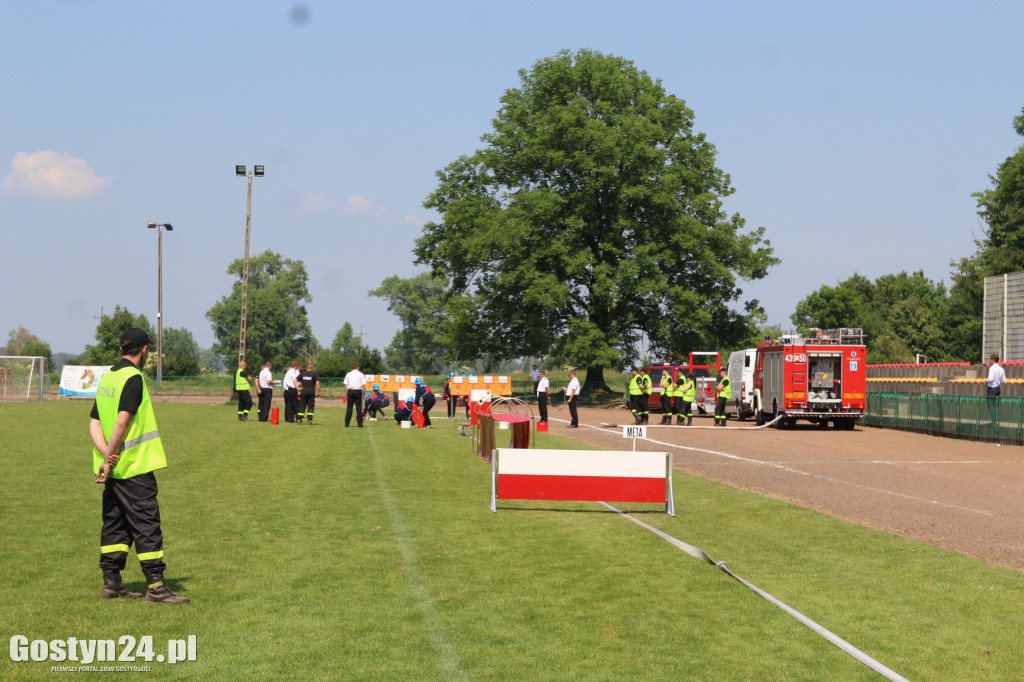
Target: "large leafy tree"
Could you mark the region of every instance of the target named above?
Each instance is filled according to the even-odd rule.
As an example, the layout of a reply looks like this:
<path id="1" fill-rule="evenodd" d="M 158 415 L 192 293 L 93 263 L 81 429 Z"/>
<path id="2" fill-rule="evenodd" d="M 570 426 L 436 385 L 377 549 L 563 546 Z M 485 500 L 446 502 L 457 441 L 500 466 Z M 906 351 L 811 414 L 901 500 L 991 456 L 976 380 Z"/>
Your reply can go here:
<path id="1" fill-rule="evenodd" d="M 193 376 L 200 374 L 201 362 L 201 351 L 191 332 L 185 328 L 168 328 L 163 330 L 162 350 L 163 354 L 163 373 L 167 376 Z"/>
<path id="2" fill-rule="evenodd" d="M 156 353 L 156 336 L 147 318 L 143 315 L 136 315 L 116 304 L 113 313 L 109 315 L 103 315 L 97 327 L 95 337 L 97 341 L 97 345 L 87 345 L 85 351 L 77 360 L 78 364 L 89 365 L 112 365 L 121 359 L 120 344 L 121 335 L 128 328 L 137 327 L 146 331 L 152 341 L 150 350 L 154 358 Z"/>
<path id="3" fill-rule="evenodd" d="M 924 354 L 932 361 L 947 360 L 947 353 L 943 326 L 947 297 L 945 285 L 930 281 L 920 270 L 911 274 L 904 271 L 897 274 L 883 275 L 873 282 L 858 273 L 832 287 L 825 285 L 799 302 L 791 319 L 802 333 L 814 328 L 860 327 L 865 333 L 870 363 L 913 362 L 918 354 Z"/>
<path id="4" fill-rule="evenodd" d="M 720 200 L 733 192 L 728 175 L 715 166 L 715 148 L 693 128 L 693 111 L 630 61 L 590 50 L 563 51 L 520 72 L 521 86 L 506 92 L 483 149 L 460 158 L 438 173 L 439 185 L 423 204 L 439 213 L 440 221 L 428 223 L 414 250 L 418 260 L 446 279 L 446 339 L 453 357 L 476 357 L 487 352 L 500 357 L 538 356 L 554 352 L 587 368 L 586 383 L 603 386 L 603 368 L 619 367 L 634 356 L 644 335 L 655 352 L 670 354 L 730 344 L 744 337 L 762 312 L 757 300 L 742 300 L 741 280 L 760 279 L 777 262 L 761 228 L 746 232 L 740 215 L 727 216 Z"/>
<path id="5" fill-rule="evenodd" d="M 20 325 L 16 330 L 10 330 L 7 344 L 0 352 L 0 354 L 16 356 L 40 356 L 46 358 L 46 367 L 52 370 L 53 366 L 52 350 L 49 344 L 43 341 Z"/>
<path id="6" fill-rule="evenodd" d="M 447 320 L 445 282 L 443 278 L 432 276 L 428 273 L 422 273 L 411 278 L 389 277 L 369 294 L 387 301 L 389 311 L 398 317 L 402 325 L 385 351 L 388 365 L 396 371 L 406 371 L 411 373 L 432 374 L 441 372 L 449 348 L 444 333 L 444 327 Z"/>
<path id="7" fill-rule="evenodd" d="M 246 359 L 250 367 L 255 367 L 269 359 L 279 368 L 293 361 L 302 347 L 313 342 L 305 304 L 312 301 L 308 288 L 308 275 L 302 261 L 289 259 L 268 250 L 250 259 L 247 314 Z M 224 297 L 206 313 L 217 341 L 213 349 L 224 358 L 228 368 L 236 365 L 239 342 L 241 311 L 243 260 L 238 258 L 228 267 L 228 273 L 238 277 L 229 296 Z"/>
<path id="8" fill-rule="evenodd" d="M 345 355 L 350 356 L 357 356 L 362 347 L 361 339 L 355 335 L 353 328 L 350 322 L 346 321 L 336 334 L 331 346 L 332 351 L 340 352 Z"/>
<path id="9" fill-rule="evenodd" d="M 991 187 L 973 195 L 977 201 L 978 213 L 986 227 L 982 236 L 975 240 L 976 252 L 972 256 L 953 261 L 952 283 L 948 308 L 949 347 L 951 355 L 961 359 L 978 361 L 981 355 L 984 278 L 1024 270 L 1024 144 L 998 166 L 996 174 L 990 177 Z M 1014 130 L 1024 137 L 1024 107 L 1013 122 Z"/>

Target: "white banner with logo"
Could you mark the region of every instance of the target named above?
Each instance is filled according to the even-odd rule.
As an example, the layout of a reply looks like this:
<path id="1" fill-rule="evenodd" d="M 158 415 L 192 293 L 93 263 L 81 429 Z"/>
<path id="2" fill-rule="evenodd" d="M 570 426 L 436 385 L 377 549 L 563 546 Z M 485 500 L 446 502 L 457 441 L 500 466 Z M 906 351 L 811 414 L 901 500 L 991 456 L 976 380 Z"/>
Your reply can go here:
<path id="1" fill-rule="evenodd" d="M 102 375 L 111 369 L 107 366 L 80 366 L 64 365 L 58 395 L 76 397 L 95 397 L 98 384 Z"/>

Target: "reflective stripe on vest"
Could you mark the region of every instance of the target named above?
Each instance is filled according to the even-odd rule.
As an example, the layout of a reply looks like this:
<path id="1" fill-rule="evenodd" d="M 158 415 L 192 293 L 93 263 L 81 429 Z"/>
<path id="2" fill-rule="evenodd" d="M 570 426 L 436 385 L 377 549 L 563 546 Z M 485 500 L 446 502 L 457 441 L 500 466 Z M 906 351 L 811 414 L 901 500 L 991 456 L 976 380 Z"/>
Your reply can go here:
<path id="1" fill-rule="evenodd" d="M 237 370 L 235 380 L 235 387 L 236 391 L 245 391 L 250 389 L 250 384 L 245 378 L 241 376 L 242 370 L 241 368 Z"/>
<path id="2" fill-rule="evenodd" d="M 725 377 L 720 383 L 721 388 L 718 390 L 717 395 L 720 398 L 730 399 L 732 396 L 731 382 Z"/>
<path id="3" fill-rule="evenodd" d="M 639 379 L 639 375 L 633 375 L 629 383 L 629 395 L 640 395 L 642 392 L 640 388 Z"/>
<path id="4" fill-rule="evenodd" d="M 682 393 L 682 397 L 684 401 L 692 402 L 695 400 L 696 394 L 695 382 L 691 380 L 687 380 L 687 381 L 683 388 Z"/>
<path id="5" fill-rule="evenodd" d="M 166 467 L 166 459 L 147 387 L 143 378 L 142 389 L 142 401 L 135 415 L 131 417 L 119 459 L 111 473 L 111 478 L 126 479 Z M 135 367 L 127 367 L 114 371 L 108 371 L 102 377 L 97 388 L 96 405 L 104 437 L 109 441 L 116 423 L 121 394 L 128 380 L 135 376 L 141 376 L 141 372 Z M 98 474 L 104 455 L 93 446 L 94 473 Z"/>

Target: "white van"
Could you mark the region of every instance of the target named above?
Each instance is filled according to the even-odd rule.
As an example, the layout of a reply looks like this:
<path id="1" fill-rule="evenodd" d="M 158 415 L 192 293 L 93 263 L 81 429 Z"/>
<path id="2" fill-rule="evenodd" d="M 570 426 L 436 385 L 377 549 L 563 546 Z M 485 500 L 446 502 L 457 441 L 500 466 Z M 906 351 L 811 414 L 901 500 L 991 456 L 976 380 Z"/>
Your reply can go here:
<path id="1" fill-rule="evenodd" d="M 753 404 L 753 385 L 755 362 L 757 350 L 754 348 L 732 352 L 729 357 L 727 373 L 732 389 L 733 400 L 726 408 L 727 412 L 731 412 L 734 408 L 737 419 L 742 420 L 754 415 Z"/>

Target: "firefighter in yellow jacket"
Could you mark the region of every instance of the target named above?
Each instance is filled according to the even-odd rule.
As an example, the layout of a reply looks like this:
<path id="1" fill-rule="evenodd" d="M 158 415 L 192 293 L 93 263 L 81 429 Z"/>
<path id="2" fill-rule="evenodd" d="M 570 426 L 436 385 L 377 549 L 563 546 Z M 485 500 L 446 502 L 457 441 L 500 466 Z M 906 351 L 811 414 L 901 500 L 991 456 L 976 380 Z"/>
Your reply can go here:
<path id="1" fill-rule="evenodd" d="M 132 327 L 122 334 L 120 347 L 123 358 L 100 378 L 91 415 L 90 434 L 93 445 L 93 468 L 97 483 L 104 484 L 103 498 L 100 565 L 104 580 L 101 598 L 142 598 L 142 593 L 129 591 L 123 584 L 120 573 L 125 567 L 129 550 L 133 544 L 148 586 L 145 601 L 157 603 L 185 603 L 191 600 L 176 595 L 164 583 L 163 539 L 154 471 L 167 467 L 166 459 L 149 394 L 140 370 L 148 357 L 150 340 L 146 331 Z"/>
<path id="2" fill-rule="evenodd" d="M 721 368 L 718 374 L 718 382 L 716 386 L 715 426 L 727 427 L 727 422 L 726 407 L 728 402 L 732 397 L 732 387 L 725 368 Z"/>

